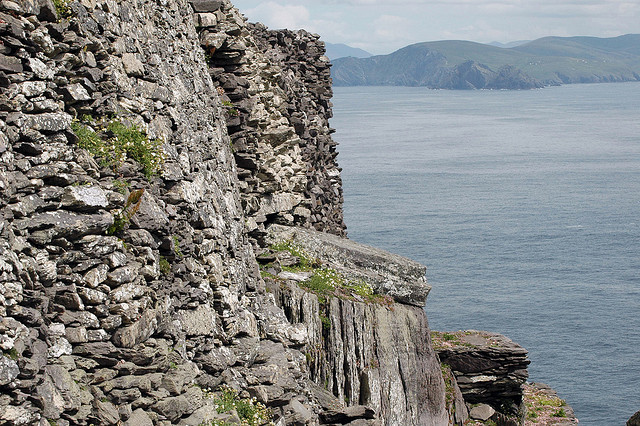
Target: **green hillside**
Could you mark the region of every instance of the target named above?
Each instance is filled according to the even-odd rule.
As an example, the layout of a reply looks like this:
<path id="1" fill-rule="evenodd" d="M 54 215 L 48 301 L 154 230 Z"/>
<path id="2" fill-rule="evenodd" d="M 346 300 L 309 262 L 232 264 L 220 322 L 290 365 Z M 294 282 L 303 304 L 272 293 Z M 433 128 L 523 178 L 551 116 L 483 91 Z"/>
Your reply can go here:
<path id="1" fill-rule="evenodd" d="M 546 37 L 512 48 L 503 48 L 466 41 L 441 41 L 420 43 L 405 47 L 389 55 L 375 56 L 367 59 L 335 60 L 332 72 L 335 85 L 417 85 L 438 88 L 486 88 L 494 84 L 498 75 L 511 65 L 510 77 L 503 84 L 516 86 L 499 88 L 527 88 L 516 80 L 521 77 L 527 79 L 530 87 L 555 84 L 640 80 L 640 35 L 627 35 L 613 38 L 579 37 Z M 481 87 L 483 80 L 465 81 L 471 63 L 471 76 L 483 75 L 485 86 Z"/>

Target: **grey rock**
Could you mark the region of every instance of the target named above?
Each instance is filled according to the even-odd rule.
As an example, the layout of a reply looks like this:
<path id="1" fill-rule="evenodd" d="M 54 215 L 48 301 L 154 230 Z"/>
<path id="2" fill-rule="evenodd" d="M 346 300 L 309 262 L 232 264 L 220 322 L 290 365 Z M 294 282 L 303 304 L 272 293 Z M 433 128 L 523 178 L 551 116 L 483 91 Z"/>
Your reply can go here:
<path id="1" fill-rule="evenodd" d="M 91 97 L 84 86 L 79 83 L 75 83 L 65 87 L 64 91 L 68 101 L 72 102 L 85 101 L 91 100 Z"/>
<path id="2" fill-rule="evenodd" d="M 42 114 L 35 114 L 26 116 L 21 127 L 34 129 L 39 131 L 52 132 L 62 131 L 69 128 L 72 118 L 68 113 L 44 113 Z"/>
<path id="3" fill-rule="evenodd" d="M 88 234 L 97 233 L 104 233 L 113 223 L 113 217 L 110 213 L 92 214 L 78 214 L 70 212 L 60 211 L 38 213 L 29 219 L 20 220 L 16 225 L 20 229 L 26 229 L 30 231 L 52 228 L 52 236 L 75 239 Z"/>
<path id="4" fill-rule="evenodd" d="M 201 305 L 193 310 L 181 310 L 176 313 L 175 317 L 180 323 L 187 336 L 201 335 L 202 336 L 210 336 L 223 334 L 221 326 L 218 322 L 217 314 L 211 306 L 207 305 Z"/>
<path id="5" fill-rule="evenodd" d="M 274 243 L 291 240 L 302 247 L 310 256 L 330 264 L 350 278 L 363 280 L 372 286 L 376 293 L 389 295 L 399 302 L 421 307 L 426 303 L 427 296 L 431 288 L 426 282 L 425 274 L 426 268 L 414 261 L 368 246 L 356 243 L 347 239 L 332 235 L 306 229 L 282 226 L 274 224 L 269 229 L 269 242 Z"/>
<path id="6" fill-rule="evenodd" d="M 0 356 L 0 386 L 4 386 L 9 384 L 16 379 L 20 372 L 20 369 L 15 361 L 5 356 Z"/>
<path id="7" fill-rule="evenodd" d="M 640 411 L 638 411 L 627 421 L 626 426 L 640 426 Z"/>
<path id="8" fill-rule="evenodd" d="M 101 424 L 110 425 L 114 425 L 118 424 L 120 420 L 120 416 L 118 411 L 116 407 L 109 401 L 103 401 L 99 399 L 95 399 L 93 402 L 94 414 L 96 418 Z"/>
<path id="9" fill-rule="evenodd" d="M 153 422 L 146 412 L 140 408 L 139 408 L 134 411 L 126 422 L 124 422 L 124 426 L 153 426 Z"/>
<path id="10" fill-rule="evenodd" d="M 148 339 L 157 329 L 159 321 L 161 317 L 161 312 L 154 309 L 144 311 L 138 321 L 127 327 L 120 328 L 113 334 L 113 342 L 120 347 L 131 348 L 140 343 Z"/>
<path id="11" fill-rule="evenodd" d="M 109 205 L 105 192 L 98 186 L 72 186 L 66 188 L 61 200 L 63 207 L 71 210 L 86 211 L 94 211 L 100 208 L 105 208 Z"/>
<path id="12" fill-rule="evenodd" d="M 192 404 L 186 397 L 181 395 L 181 396 L 172 397 L 164 399 L 155 404 L 153 408 L 158 412 L 165 416 L 174 423 L 181 417 L 192 410 Z"/>
<path id="13" fill-rule="evenodd" d="M 138 77 L 142 77 L 144 74 L 144 66 L 142 62 L 137 58 L 135 54 L 131 53 L 124 53 L 122 57 L 122 62 L 126 73 L 131 76 Z"/>
<path id="14" fill-rule="evenodd" d="M 8 72 L 19 73 L 23 71 L 23 67 L 22 62 L 19 58 L 12 56 L 6 56 L 0 53 L 0 71 L 4 71 Z"/>
<path id="15" fill-rule="evenodd" d="M 222 0 L 191 0 L 191 4 L 196 12 L 214 12 L 218 10 L 222 4 Z"/>
<path id="16" fill-rule="evenodd" d="M 490 406 L 486 404 L 480 404 L 471 408 L 470 413 L 469 411 L 470 418 L 477 420 L 486 421 L 490 419 L 494 415 L 496 411 Z"/>

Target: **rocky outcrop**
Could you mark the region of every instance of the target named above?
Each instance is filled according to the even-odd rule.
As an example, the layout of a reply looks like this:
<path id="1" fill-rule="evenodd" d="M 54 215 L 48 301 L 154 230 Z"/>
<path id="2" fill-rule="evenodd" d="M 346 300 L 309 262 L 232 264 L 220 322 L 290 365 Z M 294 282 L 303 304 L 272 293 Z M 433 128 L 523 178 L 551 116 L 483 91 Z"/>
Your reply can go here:
<path id="1" fill-rule="evenodd" d="M 482 404 L 492 407 L 493 412 L 486 418 L 492 417 L 496 410 L 508 416 L 520 417 L 522 412 L 523 396 L 523 391 L 522 387 L 528 376 L 527 367 L 530 362 L 527 357 L 527 351 L 501 334 L 479 331 L 448 332 L 433 332 L 432 337 L 434 344 L 434 348 L 437 353 L 441 363 L 451 369 L 466 403 L 471 404 Z M 472 411 L 470 417 L 475 418 Z"/>
<path id="2" fill-rule="evenodd" d="M 375 294 L 388 297 L 372 299 L 347 286 L 339 296 L 308 292 L 299 287 L 300 282 L 308 280 L 308 274 L 284 272 L 266 282 L 291 323 L 305 329 L 309 338 L 304 350 L 309 360 L 312 379 L 348 403 L 369 405 L 377 411 L 384 424 L 434 425 L 447 423 L 444 407 L 444 384 L 438 361 L 431 347 L 428 323 L 423 308 L 429 288 L 424 279 L 425 268 L 410 260 L 330 235 L 310 230 L 273 225 L 268 230 L 268 241 L 274 244 L 284 241 L 290 242 L 325 268 L 329 268 L 344 280 L 371 286 Z"/>
<path id="3" fill-rule="evenodd" d="M 629 426 L 636 426 L 640 425 L 640 411 L 638 411 L 627 421 L 626 425 Z"/>

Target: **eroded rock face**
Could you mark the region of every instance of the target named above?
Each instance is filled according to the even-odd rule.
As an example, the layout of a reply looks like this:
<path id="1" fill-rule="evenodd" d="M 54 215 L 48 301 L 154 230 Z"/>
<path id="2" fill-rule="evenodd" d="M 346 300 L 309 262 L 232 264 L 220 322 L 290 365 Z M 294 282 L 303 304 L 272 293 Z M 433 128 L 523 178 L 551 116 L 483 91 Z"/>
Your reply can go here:
<path id="1" fill-rule="evenodd" d="M 342 272 L 356 280 L 361 279 L 369 283 L 377 294 L 386 295 L 401 303 L 424 308 L 431 287 L 427 284 L 425 276 L 426 268 L 422 265 L 409 259 L 369 246 L 359 244 L 347 239 L 327 234 L 299 228 L 276 225 L 269 227 L 267 241 L 272 244 L 283 241 L 292 241 L 300 246 L 311 256 L 329 264 L 338 271 Z"/>
<path id="2" fill-rule="evenodd" d="M 530 362 L 527 356 L 528 352 L 523 348 L 506 337 L 496 333 L 470 330 L 459 332 L 433 332 L 434 346 L 440 360 L 444 364 L 448 365 L 454 373 L 457 382 L 466 401 L 472 404 L 483 403 L 491 405 L 495 408 L 511 404 L 516 407 L 515 413 L 522 402 L 522 386 L 526 381 L 528 374 L 527 368 Z"/>
<path id="3" fill-rule="evenodd" d="M 298 284 L 308 279 L 310 273 L 279 273 L 276 280 L 267 280 L 267 285 L 291 323 L 304 327 L 309 337 L 304 348 L 314 381 L 350 404 L 368 405 L 376 410 L 384 424 L 429 425 L 447 424 L 447 415 L 444 405 L 445 388 L 438 360 L 431 347 L 427 318 L 422 308 L 428 289 L 424 280 L 424 268 L 410 260 L 331 235 L 310 230 L 273 225 L 268 230 L 269 240 L 273 242 L 289 241 L 304 251 L 306 255 L 321 262 L 323 267 L 335 270 L 347 280 L 360 280 L 372 286 L 375 292 L 395 298 L 365 300 L 356 294 L 334 297 L 313 294 L 300 288 Z M 421 295 L 410 298 L 393 291 L 404 286 Z"/>

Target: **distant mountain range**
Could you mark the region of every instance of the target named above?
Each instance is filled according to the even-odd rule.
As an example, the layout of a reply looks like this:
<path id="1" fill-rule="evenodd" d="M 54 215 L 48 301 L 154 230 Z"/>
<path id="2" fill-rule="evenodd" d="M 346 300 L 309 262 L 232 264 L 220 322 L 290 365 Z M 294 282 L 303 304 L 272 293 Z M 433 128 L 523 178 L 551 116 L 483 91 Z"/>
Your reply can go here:
<path id="1" fill-rule="evenodd" d="M 333 61 L 333 60 L 344 57 L 367 58 L 373 56 L 372 54 L 364 50 L 357 48 L 352 47 L 344 44 L 339 44 L 325 43 L 326 49 L 326 56 Z"/>
<path id="2" fill-rule="evenodd" d="M 337 86 L 385 85 L 396 86 L 423 86 L 446 89 L 527 89 L 559 84 L 629 81 L 640 81 L 640 34 L 631 34 L 613 38 L 579 37 L 547 37 L 506 48 L 466 41 L 441 41 L 421 43 L 408 46 L 390 54 L 361 58 L 348 57 L 334 60 L 332 70 L 333 83 Z"/>

